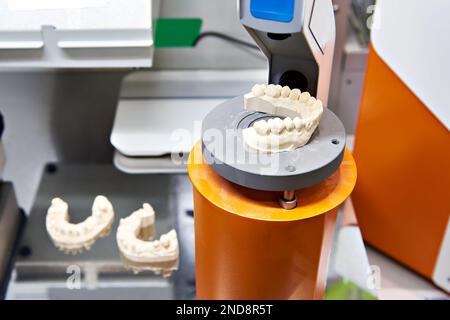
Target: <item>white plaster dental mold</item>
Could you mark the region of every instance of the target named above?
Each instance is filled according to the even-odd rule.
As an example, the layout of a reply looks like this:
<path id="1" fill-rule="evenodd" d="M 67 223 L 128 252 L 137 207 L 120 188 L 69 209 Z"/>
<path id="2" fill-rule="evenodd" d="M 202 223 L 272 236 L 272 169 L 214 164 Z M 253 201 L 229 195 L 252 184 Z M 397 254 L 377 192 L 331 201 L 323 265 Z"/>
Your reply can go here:
<path id="1" fill-rule="evenodd" d="M 146 202 L 142 208 L 134 212 L 129 216 L 120 220 L 116 235 L 118 247 L 120 251 L 122 259 L 126 268 L 132 270 L 136 273 L 146 270 L 149 270 L 167 277 L 171 275 L 173 271 L 178 270 L 179 256 L 179 248 L 177 234 L 173 229 L 167 233 L 161 236 L 159 240 L 150 241 L 154 236 L 154 209 Z"/>
<path id="2" fill-rule="evenodd" d="M 316 129 L 323 113 L 323 106 L 321 101 L 313 97 L 307 92 L 302 92 L 298 89 L 290 89 L 288 86 L 272 85 L 255 85 L 250 93 L 244 95 L 244 101 L 245 109 L 249 111 L 261 112 L 280 117 L 284 117 L 284 119 L 278 118 L 257 121 L 250 127 L 243 130 L 243 137 L 247 146 L 258 151 L 269 152 L 279 152 L 290 151 L 303 146 L 307 143 Z"/>
<path id="3" fill-rule="evenodd" d="M 69 210 L 68 204 L 60 198 L 55 198 L 51 201 L 51 205 L 47 211 L 46 222 L 46 229 L 51 239 L 57 248 L 64 252 L 73 254 L 80 253 L 85 249 L 90 250 L 95 241 L 99 238 L 107 236 L 110 232 L 114 217 L 114 212 L 112 204 L 105 196 L 99 195 L 94 200 L 92 208 L 92 214 L 82 222 L 77 224 L 70 223 Z"/>

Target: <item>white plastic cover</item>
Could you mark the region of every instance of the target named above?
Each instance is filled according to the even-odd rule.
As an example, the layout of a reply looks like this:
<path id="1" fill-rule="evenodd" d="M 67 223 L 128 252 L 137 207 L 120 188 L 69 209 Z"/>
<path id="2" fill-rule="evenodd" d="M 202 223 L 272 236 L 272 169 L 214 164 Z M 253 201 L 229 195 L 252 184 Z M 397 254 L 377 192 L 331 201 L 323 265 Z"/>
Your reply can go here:
<path id="1" fill-rule="evenodd" d="M 39 0 L 0 0 L 0 67 L 44 67 L 49 68 L 70 67 L 79 68 L 102 67 L 148 67 L 152 66 L 153 44 L 153 35 L 152 26 L 158 10 L 158 0 Z"/>

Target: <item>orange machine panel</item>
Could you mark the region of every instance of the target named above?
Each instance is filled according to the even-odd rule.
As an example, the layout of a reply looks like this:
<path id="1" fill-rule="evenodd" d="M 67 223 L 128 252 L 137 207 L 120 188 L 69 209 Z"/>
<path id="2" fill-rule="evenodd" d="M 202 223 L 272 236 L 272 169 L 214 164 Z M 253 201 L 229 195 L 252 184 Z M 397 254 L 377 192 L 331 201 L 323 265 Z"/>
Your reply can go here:
<path id="1" fill-rule="evenodd" d="M 385 63 L 371 47 L 355 143 L 354 156 L 358 164 L 359 179 L 352 197 L 358 220 L 364 239 L 380 250 L 392 256 L 423 275 L 431 277 L 450 214 L 450 133 L 443 125 Z"/>
<path id="2" fill-rule="evenodd" d="M 356 165 L 351 155 L 347 150 L 341 168 L 325 181 L 316 186 L 298 191 L 299 203 L 295 210 L 283 210 L 278 203 L 280 193 L 259 191 L 241 187 L 226 180 L 213 171 L 203 159 L 200 143 L 197 143 L 191 153 L 188 168 L 190 178 L 194 186 L 194 199 L 196 279 L 197 299 L 322 299 L 326 281 L 328 256 L 337 215 L 338 206 L 350 195 L 356 181 Z"/>

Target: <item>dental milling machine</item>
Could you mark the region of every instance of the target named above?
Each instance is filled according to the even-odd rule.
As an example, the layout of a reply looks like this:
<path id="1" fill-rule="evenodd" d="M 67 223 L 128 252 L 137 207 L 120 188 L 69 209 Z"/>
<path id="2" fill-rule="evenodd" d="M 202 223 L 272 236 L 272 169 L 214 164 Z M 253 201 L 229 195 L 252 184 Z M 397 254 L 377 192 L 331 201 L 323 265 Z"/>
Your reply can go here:
<path id="1" fill-rule="evenodd" d="M 254 151 L 244 144 L 243 131 L 259 121 L 280 117 L 272 114 L 244 109 L 244 97 L 240 96 L 220 104 L 207 115 L 202 124 L 202 139 L 192 148 L 187 169 L 194 188 L 196 290 L 198 299 L 322 299 L 326 280 L 328 258 L 339 206 L 351 193 L 356 181 L 356 165 L 350 152 L 345 148 L 346 138 L 344 125 L 327 107 L 335 37 L 335 26 L 332 0 L 240 0 L 238 9 L 241 22 L 267 58 L 269 70 L 268 83 L 306 91 L 324 103 L 323 113 L 317 128 L 306 145 L 289 151 L 279 152 Z"/>

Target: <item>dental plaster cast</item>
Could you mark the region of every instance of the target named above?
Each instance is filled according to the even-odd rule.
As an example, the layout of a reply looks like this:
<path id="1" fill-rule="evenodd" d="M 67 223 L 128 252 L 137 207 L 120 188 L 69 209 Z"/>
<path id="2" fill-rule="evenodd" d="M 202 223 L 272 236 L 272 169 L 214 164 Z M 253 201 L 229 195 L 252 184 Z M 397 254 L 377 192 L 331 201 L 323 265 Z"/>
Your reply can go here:
<path id="1" fill-rule="evenodd" d="M 245 110 L 252 111 L 261 112 L 280 117 L 284 117 L 284 119 L 278 118 L 257 121 L 250 127 L 243 130 L 243 137 L 246 144 L 252 149 L 265 152 L 281 152 L 294 150 L 305 145 L 310 139 L 317 127 L 323 113 L 323 106 L 321 101 L 313 97 L 307 92 L 302 92 L 298 89 L 290 89 L 288 86 L 272 85 L 254 85 L 252 92 L 245 95 L 244 100 Z"/>
<path id="2" fill-rule="evenodd" d="M 51 205 L 48 210 L 46 218 L 46 229 L 51 239 L 57 248 L 64 252 L 73 254 L 80 253 L 85 249 L 90 250 L 95 241 L 99 238 L 109 235 L 114 218 L 114 212 L 113 207 L 109 200 L 104 196 L 99 195 L 94 200 L 92 208 L 92 215 L 87 218 L 82 222 L 77 224 L 73 224 L 69 222 L 69 207 L 66 202 L 59 198 L 55 198 L 51 201 Z"/>
<path id="3" fill-rule="evenodd" d="M 167 277 L 171 275 L 173 271 L 178 270 L 179 248 L 176 230 L 172 230 L 161 236 L 159 240 L 150 241 L 154 236 L 154 226 L 155 214 L 153 208 L 146 202 L 142 208 L 134 212 L 128 217 L 121 219 L 116 235 L 118 247 L 120 251 L 122 259 L 126 268 L 130 269 L 137 273 L 145 270 L 149 270 Z"/>

